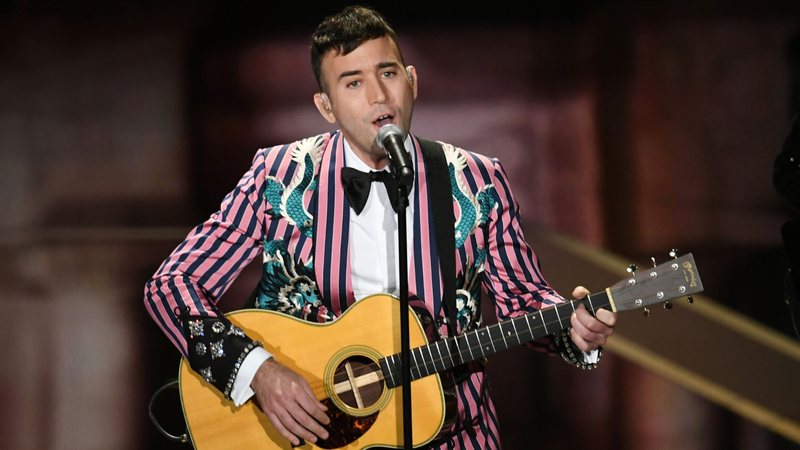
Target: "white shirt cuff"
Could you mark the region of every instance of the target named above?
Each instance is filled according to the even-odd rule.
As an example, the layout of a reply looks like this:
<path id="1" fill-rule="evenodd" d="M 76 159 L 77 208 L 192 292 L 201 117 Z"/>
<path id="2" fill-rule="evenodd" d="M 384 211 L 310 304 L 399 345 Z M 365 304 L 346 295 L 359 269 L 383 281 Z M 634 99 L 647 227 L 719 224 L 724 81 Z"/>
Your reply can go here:
<path id="1" fill-rule="evenodd" d="M 273 356 L 262 347 L 256 347 L 250 351 L 243 361 L 237 374 L 230 396 L 236 406 L 240 406 L 249 400 L 255 394 L 250 386 L 255 375 L 259 367 L 267 360 Z"/>
<path id="2" fill-rule="evenodd" d="M 595 349 L 588 352 L 582 352 L 583 354 L 584 363 L 589 364 L 596 364 L 599 360 L 599 349 Z"/>

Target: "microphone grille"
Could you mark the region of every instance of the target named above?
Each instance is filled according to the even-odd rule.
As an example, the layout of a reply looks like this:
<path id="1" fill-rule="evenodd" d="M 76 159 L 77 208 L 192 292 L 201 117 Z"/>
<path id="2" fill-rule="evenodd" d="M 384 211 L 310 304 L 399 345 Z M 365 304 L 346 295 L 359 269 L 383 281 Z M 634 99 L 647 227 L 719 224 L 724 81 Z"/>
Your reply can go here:
<path id="1" fill-rule="evenodd" d="M 395 135 L 401 139 L 403 139 L 403 134 L 401 129 L 397 125 L 393 124 L 388 124 L 379 128 L 378 133 L 376 137 L 376 141 L 378 145 L 382 148 L 384 148 L 384 141 L 390 136 Z"/>

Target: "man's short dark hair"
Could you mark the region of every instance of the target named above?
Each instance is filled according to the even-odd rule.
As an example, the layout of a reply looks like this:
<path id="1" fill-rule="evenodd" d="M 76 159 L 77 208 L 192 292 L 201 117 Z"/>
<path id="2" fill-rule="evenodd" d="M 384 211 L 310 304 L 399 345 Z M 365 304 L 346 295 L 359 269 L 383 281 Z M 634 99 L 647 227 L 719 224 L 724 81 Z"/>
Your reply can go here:
<path id="1" fill-rule="evenodd" d="M 388 36 L 397 44 L 397 39 L 394 31 L 382 15 L 373 9 L 361 6 L 348 6 L 340 12 L 330 16 L 323 20 L 312 35 L 311 42 L 311 65 L 320 90 L 325 91 L 321 78 L 321 63 L 325 54 L 332 50 L 341 55 L 347 55 L 366 41 Z M 403 64 L 401 53 L 401 64 Z"/>

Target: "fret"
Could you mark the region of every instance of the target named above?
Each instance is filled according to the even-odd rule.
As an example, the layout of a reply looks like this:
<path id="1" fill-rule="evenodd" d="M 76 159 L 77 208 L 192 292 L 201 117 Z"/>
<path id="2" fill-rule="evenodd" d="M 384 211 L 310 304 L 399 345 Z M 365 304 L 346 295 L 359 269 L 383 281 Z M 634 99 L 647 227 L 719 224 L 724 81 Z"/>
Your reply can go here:
<path id="1" fill-rule="evenodd" d="M 523 319 L 519 317 L 515 319 L 511 319 L 511 326 L 514 327 L 514 334 L 517 335 L 517 344 L 521 344 L 523 340 L 531 340 L 529 339 L 523 339 L 522 336 L 522 332 L 521 334 L 517 328 L 517 322 Z"/>
<path id="2" fill-rule="evenodd" d="M 481 345 L 479 337 L 477 332 L 472 332 L 465 335 L 466 339 L 467 337 L 467 342 L 470 349 L 473 347 L 470 343 L 469 345 L 469 339 L 468 339 L 470 335 L 475 335 L 478 345 L 477 344 L 477 349 L 481 351 L 481 356 L 485 356 L 485 353 L 483 353 L 482 345 Z"/>
<path id="3" fill-rule="evenodd" d="M 524 317 L 531 337 L 529 340 L 533 340 L 535 338 L 535 334 L 532 329 L 530 323 L 529 319 L 531 315 L 526 315 L 522 317 Z"/>
<path id="4" fill-rule="evenodd" d="M 538 313 L 543 325 L 545 332 L 545 334 L 550 334 L 548 330 L 543 316 L 542 311 L 538 311 L 540 312 Z"/>
<path id="5" fill-rule="evenodd" d="M 556 306 L 551 309 L 553 309 L 555 310 L 557 318 L 558 318 L 559 326 L 563 329 L 565 328 L 560 317 L 559 308 L 560 305 L 556 305 Z"/>
<path id="6" fill-rule="evenodd" d="M 416 359 L 415 352 L 418 349 L 414 349 L 410 351 L 412 357 L 414 361 L 414 366 L 417 370 L 418 374 L 418 378 L 422 378 L 422 374 L 418 363 Z M 410 370 L 409 373 L 413 373 Z"/>
<path id="7" fill-rule="evenodd" d="M 391 355 L 388 360 L 384 358 L 384 360 L 386 363 L 386 373 L 388 374 L 390 383 L 393 386 L 397 386 L 397 383 L 395 382 L 393 372 L 394 374 L 394 368 L 390 366 L 394 364 L 394 359 L 395 355 Z"/>
<path id="8" fill-rule="evenodd" d="M 472 346 L 470 345 L 468 337 L 468 336 L 473 333 L 467 333 L 463 334 L 466 345 L 470 355 L 470 361 L 477 359 L 473 354 L 472 350 Z"/>
<path id="9" fill-rule="evenodd" d="M 428 359 L 424 354 L 425 347 L 424 346 L 422 347 L 418 347 L 417 349 L 419 353 L 420 359 L 422 361 L 422 365 L 424 369 L 425 375 L 422 376 L 426 376 L 434 372 L 430 368 Z"/>
<path id="10" fill-rule="evenodd" d="M 613 300 L 610 296 L 610 292 L 604 291 L 600 291 L 586 296 L 590 299 L 593 309 L 597 310 L 608 307 L 614 308 Z M 593 303 L 597 303 L 596 307 Z"/>
<path id="11" fill-rule="evenodd" d="M 575 308 L 574 303 L 576 302 L 572 301 L 567 302 L 569 303 L 572 308 L 573 312 L 575 312 Z"/>
<path id="12" fill-rule="evenodd" d="M 591 295 L 587 295 L 586 297 L 592 310 L 592 314 L 595 315 L 596 313 L 595 309 L 592 303 Z"/>
<path id="13" fill-rule="evenodd" d="M 452 352 L 450 346 L 448 345 L 446 340 L 444 341 L 440 341 L 445 344 L 445 352 L 446 354 L 450 360 L 450 368 L 454 368 L 456 364 L 453 358 Z"/>
<path id="14" fill-rule="evenodd" d="M 448 367 L 446 366 L 446 362 L 442 355 L 441 348 L 440 350 L 439 344 L 444 341 L 436 341 L 435 345 L 441 359 L 442 359 L 442 363 L 445 369 L 451 368 L 455 366 L 454 361 L 453 361 L 449 351 L 447 352 L 446 353 L 450 359 L 450 366 Z"/>
<path id="15" fill-rule="evenodd" d="M 449 339 L 443 342 L 445 342 L 445 349 L 447 353 L 450 358 L 452 366 L 450 367 L 455 367 L 457 364 L 453 357 L 453 353 L 451 344 Z M 459 359 L 461 358 L 459 353 L 460 353 L 457 342 L 457 339 L 452 339 L 455 344 L 456 348 L 456 352 L 458 355 Z"/>
<path id="16" fill-rule="evenodd" d="M 436 360 L 433 356 L 432 354 L 431 347 L 430 345 L 426 346 L 423 348 L 427 348 L 431 359 L 431 362 L 433 366 L 433 372 L 438 372 L 435 362 Z"/>
<path id="17" fill-rule="evenodd" d="M 461 337 L 462 336 L 457 336 L 453 338 L 453 340 L 455 343 L 459 358 L 461 364 L 462 363 L 464 362 L 464 357 L 462 353 L 462 351 L 458 342 L 459 337 Z"/>
<path id="18" fill-rule="evenodd" d="M 485 352 L 483 352 L 484 356 L 488 353 L 495 353 L 497 352 L 496 348 L 495 348 L 493 340 L 488 332 L 488 328 L 485 328 L 481 330 L 479 330 L 479 335 L 478 333 L 479 338 L 479 342 L 483 347 L 483 343 L 480 342 L 480 336 L 482 333 L 484 337 L 488 336 L 489 340 L 490 345 L 491 343 L 492 351 L 490 352 L 488 345 L 485 349 Z"/>
<path id="19" fill-rule="evenodd" d="M 505 336 L 502 328 L 499 323 L 488 327 L 488 331 L 490 338 L 495 345 L 495 347 L 500 346 L 500 351 L 509 347 L 505 341 Z M 497 338 L 496 333 L 499 333 L 500 337 L 501 338 Z"/>
<path id="20" fill-rule="evenodd" d="M 506 339 L 506 333 L 503 329 L 502 327 L 502 323 L 498 323 L 498 325 L 497 325 L 500 331 L 501 336 L 503 340 L 505 348 L 509 348 L 510 347 Z"/>
<path id="21" fill-rule="evenodd" d="M 515 324 L 516 320 L 514 319 L 513 319 L 510 321 L 514 330 L 514 334 L 516 335 L 518 342 L 518 344 L 523 342 L 522 341 L 522 340 L 519 333 L 518 332 Z"/>

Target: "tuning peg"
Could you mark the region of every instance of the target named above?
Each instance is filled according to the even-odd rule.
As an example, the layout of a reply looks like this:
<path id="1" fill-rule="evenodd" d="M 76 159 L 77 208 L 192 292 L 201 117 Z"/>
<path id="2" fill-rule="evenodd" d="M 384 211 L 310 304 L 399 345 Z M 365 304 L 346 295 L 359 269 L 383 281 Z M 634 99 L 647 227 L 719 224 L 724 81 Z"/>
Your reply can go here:
<path id="1" fill-rule="evenodd" d="M 694 300 L 692 296 L 688 296 L 687 299 L 687 300 L 689 304 L 693 304 L 694 302 Z"/>
<path id="2" fill-rule="evenodd" d="M 630 264 L 627 268 L 627 272 L 632 274 L 636 274 L 635 273 L 638 268 L 636 264 Z"/>
<path id="3" fill-rule="evenodd" d="M 663 306 L 665 310 L 671 310 L 673 306 L 673 304 L 669 300 L 665 302 Z"/>
<path id="4" fill-rule="evenodd" d="M 669 252 L 669 256 L 675 259 L 677 259 L 678 253 L 678 249 L 674 248 Z"/>
<path id="5" fill-rule="evenodd" d="M 652 257 L 650 258 L 654 268 L 658 266 L 657 265 L 656 261 L 654 257 Z"/>
<path id="6" fill-rule="evenodd" d="M 645 307 L 644 309 L 643 307 L 643 313 L 646 318 L 649 318 L 651 313 L 650 312 L 649 308 Z"/>

